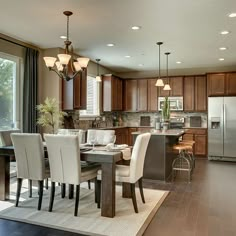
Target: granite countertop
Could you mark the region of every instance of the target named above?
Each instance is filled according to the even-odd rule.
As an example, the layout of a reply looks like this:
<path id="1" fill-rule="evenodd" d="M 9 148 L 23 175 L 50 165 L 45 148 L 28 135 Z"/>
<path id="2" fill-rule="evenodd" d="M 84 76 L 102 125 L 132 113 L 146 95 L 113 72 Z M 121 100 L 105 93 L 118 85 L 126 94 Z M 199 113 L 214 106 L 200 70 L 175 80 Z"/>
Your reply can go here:
<path id="1" fill-rule="evenodd" d="M 207 129 L 207 127 L 183 127 L 183 129 Z"/>
<path id="2" fill-rule="evenodd" d="M 185 133 L 184 129 L 170 129 L 166 131 L 155 130 L 151 132 L 151 135 L 155 135 L 168 136 L 180 136 L 184 134 Z M 132 134 L 139 134 L 142 132 L 132 132 Z"/>
<path id="3" fill-rule="evenodd" d="M 112 129 L 127 128 L 148 128 L 152 129 L 155 127 L 149 126 L 113 126 L 109 127 L 100 127 L 95 129 Z"/>

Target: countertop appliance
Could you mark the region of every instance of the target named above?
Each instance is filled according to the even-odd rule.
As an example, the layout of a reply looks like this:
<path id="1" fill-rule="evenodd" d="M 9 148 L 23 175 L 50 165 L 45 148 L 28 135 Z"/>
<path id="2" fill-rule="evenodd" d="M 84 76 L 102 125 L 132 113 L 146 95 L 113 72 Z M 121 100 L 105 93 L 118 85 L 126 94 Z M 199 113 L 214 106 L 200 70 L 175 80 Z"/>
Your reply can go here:
<path id="1" fill-rule="evenodd" d="M 183 111 L 183 97 L 168 97 L 168 98 L 170 105 L 170 110 L 173 111 Z M 165 97 L 158 97 L 158 110 L 161 111 L 163 106 L 164 106 Z"/>
<path id="2" fill-rule="evenodd" d="M 208 100 L 208 160 L 217 160 L 236 161 L 236 106 L 235 108 L 236 101 L 236 97 L 209 97 Z"/>

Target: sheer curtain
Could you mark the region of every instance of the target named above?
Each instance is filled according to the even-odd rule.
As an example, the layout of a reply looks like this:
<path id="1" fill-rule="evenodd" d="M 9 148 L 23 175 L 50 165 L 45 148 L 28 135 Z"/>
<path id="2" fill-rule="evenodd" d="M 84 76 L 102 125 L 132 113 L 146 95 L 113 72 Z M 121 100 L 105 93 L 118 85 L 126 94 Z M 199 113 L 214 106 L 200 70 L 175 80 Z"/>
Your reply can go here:
<path id="1" fill-rule="evenodd" d="M 38 132 L 38 128 L 36 124 L 37 120 L 37 113 L 36 109 L 38 94 L 37 89 L 38 91 L 38 56 L 39 52 L 37 50 L 30 48 L 26 48 L 26 51 L 24 65 L 24 75 L 23 96 L 23 132 L 31 133 L 35 133 Z"/>

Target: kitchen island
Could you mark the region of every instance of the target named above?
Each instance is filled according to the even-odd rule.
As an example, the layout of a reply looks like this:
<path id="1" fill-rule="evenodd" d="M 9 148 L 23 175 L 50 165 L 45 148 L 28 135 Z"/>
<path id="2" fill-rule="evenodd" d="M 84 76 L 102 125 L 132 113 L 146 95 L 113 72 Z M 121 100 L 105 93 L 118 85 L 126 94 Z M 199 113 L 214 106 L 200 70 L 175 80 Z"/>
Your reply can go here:
<path id="1" fill-rule="evenodd" d="M 145 159 L 144 170 L 143 179 L 155 180 L 168 181 L 171 176 L 172 167 L 172 163 L 177 154 L 173 150 L 173 145 L 177 144 L 179 138 L 186 132 L 181 129 L 171 129 L 166 131 L 160 131 L 154 130 L 156 131 L 151 132 L 151 137 L 148 146 Z M 142 132 L 133 132 L 133 140 Z"/>

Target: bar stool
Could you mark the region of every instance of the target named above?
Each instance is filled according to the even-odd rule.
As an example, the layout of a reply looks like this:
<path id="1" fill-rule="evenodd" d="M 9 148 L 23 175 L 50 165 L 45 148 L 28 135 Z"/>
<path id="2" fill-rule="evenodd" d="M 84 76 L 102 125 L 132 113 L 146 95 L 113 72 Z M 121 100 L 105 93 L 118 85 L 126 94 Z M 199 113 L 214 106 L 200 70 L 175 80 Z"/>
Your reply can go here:
<path id="1" fill-rule="evenodd" d="M 184 145 L 191 146 L 191 148 L 186 150 L 185 154 L 188 156 L 191 161 L 192 165 L 192 171 L 195 167 L 195 157 L 193 153 L 193 147 L 195 143 L 195 141 L 191 140 L 181 140 L 183 141 L 179 142 L 179 144 Z"/>
<path id="2" fill-rule="evenodd" d="M 179 152 L 178 157 L 173 161 L 172 166 L 172 182 L 174 179 L 176 170 L 177 171 L 186 171 L 188 172 L 189 182 L 191 182 L 192 165 L 191 160 L 186 156 L 187 150 L 191 150 L 192 146 L 187 144 L 186 145 L 182 144 L 177 144 L 173 146 L 173 149 Z"/>

